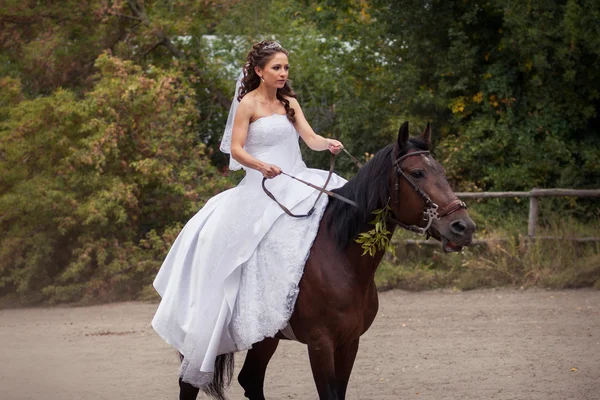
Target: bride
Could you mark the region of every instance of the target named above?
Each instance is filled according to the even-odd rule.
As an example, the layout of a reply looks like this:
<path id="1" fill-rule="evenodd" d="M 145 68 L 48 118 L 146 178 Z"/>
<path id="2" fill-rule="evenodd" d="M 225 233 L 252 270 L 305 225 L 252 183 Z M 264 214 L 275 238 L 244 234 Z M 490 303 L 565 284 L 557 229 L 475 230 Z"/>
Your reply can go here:
<path id="1" fill-rule="evenodd" d="M 289 69 L 288 52 L 275 41 L 263 41 L 252 46 L 237 87 L 220 150 L 230 154 L 230 169 L 245 169 L 246 175 L 238 186 L 215 196 L 187 223 L 175 241 L 154 281 L 154 287 L 162 298 L 152 322 L 153 329 L 183 355 L 179 379 L 201 389 L 212 383 L 215 361 L 218 355 L 244 350 L 285 328 L 293 310 L 298 293 L 298 285 L 328 198 L 321 195 L 311 216 L 296 219 L 284 214 L 279 205 L 267 196 L 261 186 L 263 177 L 269 179 L 265 184 L 278 200 L 294 213 L 306 213 L 318 198 L 315 190 L 284 175 L 280 175 L 282 171 L 322 187 L 329 174 L 325 171 L 307 168 L 302 160 L 298 141 L 300 136 L 312 150 L 327 150 L 337 154 L 342 148 L 341 142 L 315 134 L 305 118 L 295 95 L 287 81 Z M 330 189 L 342 186 L 346 181 L 334 174 L 326 188 Z"/>

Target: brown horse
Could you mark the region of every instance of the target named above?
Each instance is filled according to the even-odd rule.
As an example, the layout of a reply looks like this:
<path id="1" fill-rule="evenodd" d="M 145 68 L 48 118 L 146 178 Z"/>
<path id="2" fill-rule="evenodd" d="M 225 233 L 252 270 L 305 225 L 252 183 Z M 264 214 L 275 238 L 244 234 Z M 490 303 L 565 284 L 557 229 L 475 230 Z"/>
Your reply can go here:
<path id="1" fill-rule="evenodd" d="M 307 345 L 311 367 L 320 400 L 344 400 L 350 375 L 359 345 L 360 336 L 370 327 L 378 311 L 378 296 L 374 281 L 375 272 L 384 255 L 384 251 L 378 251 L 374 256 L 362 255 L 363 249 L 355 240 L 359 233 L 372 229 L 373 211 L 390 205 L 395 218 L 389 218 L 388 229 L 393 232 L 396 226 L 428 234 L 441 241 L 445 252 L 457 251 L 470 244 L 475 228 L 463 202 L 459 201 L 447 182 L 443 167 L 429 155 L 430 137 L 431 133 L 429 125 L 419 138 L 410 138 L 406 121 L 400 128 L 397 141 L 381 150 L 345 185 L 334 192 L 358 203 L 355 207 L 332 197 L 323 217 L 300 283 L 300 290 L 290 322 L 296 340 Z M 267 365 L 283 336 L 279 334 L 274 338 L 266 338 L 249 350 L 238 378 L 247 398 L 254 400 L 265 399 L 263 389 Z M 224 399 L 224 389 L 231 379 L 233 371 L 233 354 L 218 356 L 213 383 L 203 391 L 214 398 Z M 180 381 L 180 400 L 194 400 L 199 389 Z"/>

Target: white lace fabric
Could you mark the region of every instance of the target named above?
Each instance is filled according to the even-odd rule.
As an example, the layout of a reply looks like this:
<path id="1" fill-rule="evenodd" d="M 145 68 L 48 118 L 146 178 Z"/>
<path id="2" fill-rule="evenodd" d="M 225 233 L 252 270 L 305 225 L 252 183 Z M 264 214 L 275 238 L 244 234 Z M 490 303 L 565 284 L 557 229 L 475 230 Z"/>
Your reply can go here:
<path id="1" fill-rule="evenodd" d="M 236 112 L 239 105 L 239 102 L 237 98 L 239 94 L 239 90 L 242 85 L 241 81 L 243 77 L 243 69 L 238 78 L 236 84 L 234 95 L 228 116 L 224 132 L 220 146 L 220 150 L 225 153 L 230 155 L 230 159 L 229 166 L 230 170 L 238 170 L 244 167 L 231 156 L 231 145 L 234 121 Z"/>
<path id="2" fill-rule="evenodd" d="M 315 211 L 310 217 L 298 219 L 286 215 L 275 202 L 266 196 L 261 187 L 262 175 L 256 170 L 247 170 L 245 178 L 239 185 L 212 198 L 184 227 L 169 252 L 154 282 L 154 286 L 162 298 L 152 324 L 159 335 L 183 354 L 184 360 L 179 373 L 183 380 L 200 388 L 211 382 L 216 357 L 221 354 L 245 350 L 266 337 L 271 337 L 285 327 L 293 311 L 304 266 L 318 229 L 319 223 L 327 203 L 327 196 L 322 196 Z M 275 114 L 250 123 L 245 149 L 259 160 L 280 166 L 282 170 L 321 187 L 327 177 L 327 171 L 308 169 L 301 158 L 297 133 L 285 115 Z M 268 188 L 280 202 L 298 214 L 308 212 L 318 194 L 314 189 L 282 175 L 265 182 Z M 327 188 L 337 188 L 346 182 L 334 174 Z"/>

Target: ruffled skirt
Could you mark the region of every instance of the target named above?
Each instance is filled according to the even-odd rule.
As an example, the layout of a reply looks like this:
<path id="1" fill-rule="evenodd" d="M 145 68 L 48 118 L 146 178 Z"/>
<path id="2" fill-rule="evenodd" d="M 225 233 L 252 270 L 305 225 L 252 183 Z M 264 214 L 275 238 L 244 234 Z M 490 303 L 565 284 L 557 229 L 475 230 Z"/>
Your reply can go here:
<path id="1" fill-rule="evenodd" d="M 254 344 L 274 335 L 285 327 L 292 313 L 298 293 L 298 285 L 327 202 L 327 195 L 322 195 L 313 214 L 305 218 L 293 218 L 284 213 L 276 203 L 265 195 L 260 184 L 261 176 L 255 171 L 249 171 L 245 179 L 236 187 L 211 198 L 206 204 L 183 228 L 169 252 L 154 282 L 154 286 L 162 298 L 151 325 L 157 333 L 184 356 L 180 374 L 184 381 L 200 388 L 212 382 L 215 360 L 218 355 L 249 349 Z M 265 183 L 281 203 L 297 214 L 306 213 L 314 203 L 318 192 L 285 176 L 280 176 Z M 291 174 L 321 186 L 327 177 L 327 171 L 308 169 L 302 164 Z M 327 189 L 343 186 L 345 180 L 334 174 Z"/>

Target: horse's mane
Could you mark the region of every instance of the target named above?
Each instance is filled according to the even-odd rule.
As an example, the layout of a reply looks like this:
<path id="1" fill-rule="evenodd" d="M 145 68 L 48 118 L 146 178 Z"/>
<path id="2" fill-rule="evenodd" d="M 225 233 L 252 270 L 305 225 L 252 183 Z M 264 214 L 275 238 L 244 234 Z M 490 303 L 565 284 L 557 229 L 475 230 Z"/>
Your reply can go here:
<path id="1" fill-rule="evenodd" d="M 384 207 L 390 197 L 388 184 L 392 167 L 392 152 L 395 145 L 390 144 L 379 151 L 360 169 L 358 173 L 343 186 L 333 191 L 340 195 L 352 200 L 358 204 L 358 208 L 331 197 L 326 212 L 326 223 L 338 248 L 343 249 L 356 238 L 365 224 L 375 218 L 370 214 L 377 209 Z M 428 150 L 428 143 L 420 138 L 410 138 L 407 144 L 400 153 L 398 157 L 415 148 L 419 150 Z"/>

